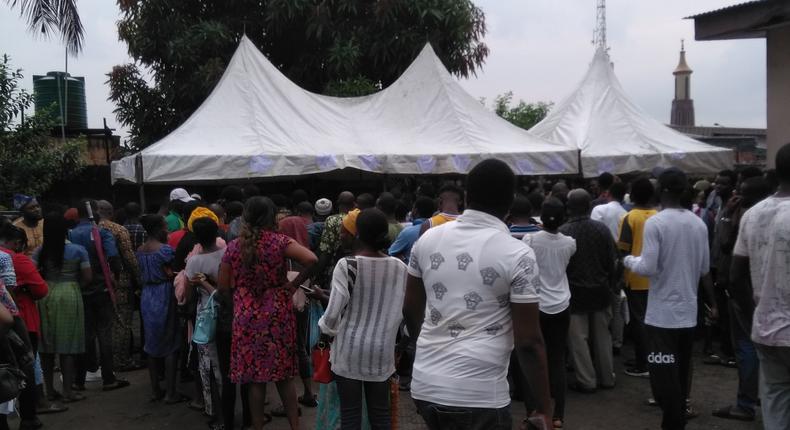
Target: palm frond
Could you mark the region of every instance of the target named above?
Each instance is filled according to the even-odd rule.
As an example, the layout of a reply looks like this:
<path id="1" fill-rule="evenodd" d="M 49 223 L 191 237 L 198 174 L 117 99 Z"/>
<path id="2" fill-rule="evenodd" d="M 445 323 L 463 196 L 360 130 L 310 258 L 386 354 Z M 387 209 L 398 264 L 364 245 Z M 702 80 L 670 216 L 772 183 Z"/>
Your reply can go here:
<path id="1" fill-rule="evenodd" d="M 55 0 L 51 2 L 57 4 L 57 13 L 59 24 L 59 30 L 61 34 L 61 38 L 70 53 L 75 54 L 81 52 L 84 39 L 84 30 L 78 10 L 76 0 Z"/>
<path id="2" fill-rule="evenodd" d="M 74 55 L 81 51 L 84 38 L 84 29 L 77 9 L 76 0 L 4 0 L 12 8 L 19 7 L 20 14 L 27 23 L 30 31 L 43 37 L 48 38 L 55 34 L 59 34 L 68 51 Z"/>

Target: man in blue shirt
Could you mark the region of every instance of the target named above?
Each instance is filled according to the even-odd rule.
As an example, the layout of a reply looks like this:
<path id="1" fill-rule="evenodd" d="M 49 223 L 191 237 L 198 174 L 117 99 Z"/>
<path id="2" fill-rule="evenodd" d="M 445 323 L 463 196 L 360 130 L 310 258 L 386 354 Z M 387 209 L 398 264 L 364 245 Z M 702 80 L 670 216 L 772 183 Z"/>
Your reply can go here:
<path id="1" fill-rule="evenodd" d="M 81 245 L 87 249 L 90 259 L 93 275 L 91 283 L 82 290 L 85 320 L 86 353 L 83 359 L 77 361 L 77 373 L 74 385 L 83 390 L 88 370 L 95 371 L 98 366 L 95 344 L 98 337 L 101 370 L 104 392 L 128 386 L 129 382 L 117 378 L 114 374 L 112 329 L 115 312 L 108 285 L 116 284 L 122 269 L 122 265 L 115 239 L 110 231 L 95 226 L 89 217 L 86 205 L 90 204 L 96 222 L 99 221 L 96 201 L 83 199 L 78 206 L 79 224 L 69 232 L 69 241 L 75 244 Z M 98 228 L 101 244 L 102 255 L 98 252 L 99 246 L 94 240 L 93 228 Z M 105 274 L 105 268 L 111 279 L 107 280 Z"/>
<path id="2" fill-rule="evenodd" d="M 405 262 L 409 262 L 410 253 L 412 247 L 419 237 L 421 226 L 424 221 L 432 216 L 436 210 L 436 206 L 435 201 L 427 197 L 418 197 L 415 203 L 412 211 L 412 215 L 414 219 L 413 225 L 405 228 L 401 231 L 395 240 L 391 245 L 388 252 L 390 256 L 398 257 Z"/>

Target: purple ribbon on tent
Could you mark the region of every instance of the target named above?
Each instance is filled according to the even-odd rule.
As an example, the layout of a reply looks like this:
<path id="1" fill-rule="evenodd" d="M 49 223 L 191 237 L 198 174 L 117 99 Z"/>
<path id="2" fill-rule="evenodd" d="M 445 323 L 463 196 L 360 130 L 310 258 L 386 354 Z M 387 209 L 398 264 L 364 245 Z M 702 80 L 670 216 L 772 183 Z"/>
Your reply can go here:
<path id="1" fill-rule="evenodd" d="M 275 162 L 268 157 L 264 155 L 256 155 L 251 158 L 249 164 L 249 170 L 253 173 L 267 173 L 272 167 Z"/>
<path id="2" fill-rule="evenodd" d="M 316 163 L 321 170 L 328 170 L 333 169 L 337 167 L 337 162 L 335 156 L 330 154 L 331 155 L 321 155 L 316 157 Z"/>
<path id="3" fill-rule="evenodd" d="M 419 168 L 422 173 L 432 173 L 436 166 L 436 161 L 433 156 L 427 155 L 422 155 L 417 160 L 417 164 Z"/>
<path id="4" fill-rule="evenodd" d="M 519 171 L 521 175 L 529 175 L 534 173 L 534 166 L 530 160 L 526 159 L 518 159 L 516 162 L 516 166 Z"/>
<path id="5" fill-rule="evenodd" d="M 675 160 L 680 160 L 685 158 L 687 154 L 681 151 L 677 151 L 669 153 L 669 157 Z"/>
<path id="6" fill-rule="evenodd" d="M 548 168 L 551 173 L 559 174 L 560 173 L 565 173 L 565 163 L 559 156 L 555 155 L 550 158 L 548 165 Z"/>
<path id="7" fill-rule="evenodd" d="M 358 157 L 362 163 L 371 171 L 377 171 L 381 168 L 381 163 L 376 155 L 359 155 Z"/>
<path id="8" fill-rule="evenodd" d="M 457 170 L 461 173 L 466 173 L 471 163 L 471 159 L 468 155 L 464 154 L 457 154 L 453 156 L 453 162 Z"/>
<path id="9" fill-rule="evenodd" d="M 598 173 L 601 174 L 607 172 L 612 173 L 615 169 L 615 164 L 613 160 L 609 159 L 605 159 L 598 162 Z"/>

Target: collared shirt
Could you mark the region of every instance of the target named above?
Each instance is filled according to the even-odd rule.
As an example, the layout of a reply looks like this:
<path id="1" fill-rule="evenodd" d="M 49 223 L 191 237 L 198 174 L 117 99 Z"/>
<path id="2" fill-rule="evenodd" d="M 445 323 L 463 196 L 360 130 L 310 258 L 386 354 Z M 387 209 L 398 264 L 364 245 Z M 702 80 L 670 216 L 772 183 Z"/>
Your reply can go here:
<path id="1" fill-rule="evenodd" d="M 649 218 L 645 224 L 643 251 L 640 257 L 625 256 L 624 265 L 633 272 L 650 278 L 645 324 L 661 328 L 689 328 L 697 326 L 697 295 L 700 278 L 708 273 L 710 267 L 707 237 L 707 229 L 703 222 L 689 210 L 668 208 Z"/>
<path id="2" fill-rule="evenodd" d="M 421 226 L 426 220 L 425 218 L 418 218 L 413 221 L 412 225 L 405 227 L 399 234 L 388 250 L 388 255 L 401 258 L 403 261 L 408 262 L 410 257 L 412 247 L 419 237 Z"/>
<path id="3" fill-rule="evenodd" d="M 137 223 L 128 223 L 123 225 L 127 230 L 130 238 L 133 250 L 136 251 L 145 241 L 147 237 L 147 233 L 141 224 Z"/>
<path id="4" fill-rule="evenodd" d="M 43 245 L 43 229 L 44 221 L 40 220 L 35 227 L 30 227 L 25 224 L 24 219 L 20 217 L 12 223 L 13 225 L 21 229 L 25 232 L 27 239 L 27 246 L 24 253 L 29 256 L 34 252 L 34 250 Z"/>
<path id="5" fill-rule="evenodd" d="M 770 197 L 757 204 L 746 212 L 741 219 L 740 230 L 733 254 L 739 256 L 748 257 L 753 290 L 753 295 L 756 306 L 751 333 L 752 340 L 762 345 L 781 347 L 790 347 L 790 307 L 787 302 L 790 297 L 790 234 L 790 198 Z"/>
<path id="6" fill-rule="evenodd" d="M 513 328 L 510 303 L 538 303 L 537 287 L 539 274 L 535 254 L 526 244 L 511 237 L 506 225 L 496 217 L 479 211 L 468 210 L 456 220 L 428 230 L 413 246 L 409 266 L 409 274 L 422 279 L 426 295 L 426 315 L 417 343 L 412 386 L 412 398 L 449 406 L 483 408 L 502 408 L 510 403 L 507 373 L 513 345 Z"/>
<path id="7" fill-rule="evenodd" d="M 594 207 L 591 214 L 591 219 L 603 223 L 609 230 L 613 239 L 618 240 L 618 231 L 620 222 L 623 217 L 627 213 L 620 202 L 612 201 L 611 202 Z"/>
<path id="8" fill-rule="evenodd" d="M 570 308 L 573 313 L 596 311 L 603 309 L 610 305 L 614 282 L 615 266 L 617 258 L 615 244 L 610 232 L 606 226 L 585 216 L 573 218 L 559 228 L 560 232 L 575 239 L 577 250 L 570 260 L 567 271 L 571 293 Z"/>
<path id="9" fill-rule="evenodd" d="M 91 284 L 94 290 L 89 289 L 83 290 L 83 294 L 88 294 L 99 291 L 105 291 L 105 286 L 104 275 L 92 236 L 93 224 L 87 220 L 81 220 L 78 225 L 70 231 L 68 237 L 70 242 L 83 246 L 88 252 L 93 272 Z M 111 232 L 105 228 L 99 228 L 99 232 L 102 242 L 102 246 L 104 253 L 106 259 L 119 256 L 119 252 L 114 238 Z"/>

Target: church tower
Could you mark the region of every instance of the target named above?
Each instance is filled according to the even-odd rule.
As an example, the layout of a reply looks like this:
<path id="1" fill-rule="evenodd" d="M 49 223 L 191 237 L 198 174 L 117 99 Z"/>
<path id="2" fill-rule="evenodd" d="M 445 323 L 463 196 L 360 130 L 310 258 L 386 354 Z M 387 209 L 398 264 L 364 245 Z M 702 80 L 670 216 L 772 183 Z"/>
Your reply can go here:
<path id="1" fill-rule="evenodd" d="M 686 63 L 685 54 L 684 43 L 681 39 L 681 47 L 679 63 L 673 73 L 675 80 L 675 94 L 672 102 L 671 115 L 671 125 L 686 126 L 694 126 L 695 124 L 693 101 L 690 94 L 690 76 L 693 72 Z"/>

